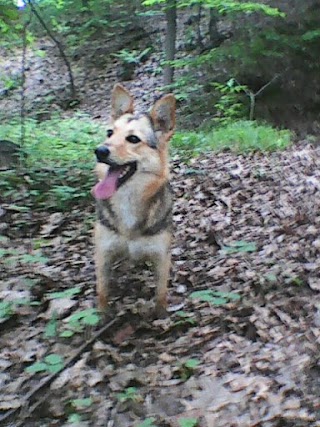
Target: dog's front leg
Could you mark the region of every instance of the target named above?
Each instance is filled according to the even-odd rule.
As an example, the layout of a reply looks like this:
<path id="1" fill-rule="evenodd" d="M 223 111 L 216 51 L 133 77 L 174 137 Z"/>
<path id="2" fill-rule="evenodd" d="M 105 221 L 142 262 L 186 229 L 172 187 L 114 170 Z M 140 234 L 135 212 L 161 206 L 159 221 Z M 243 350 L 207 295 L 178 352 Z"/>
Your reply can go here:
<path id="1" fill-rule="evenodd" d="M 156 291 L 156 304 L 155 308 L 156 314 L 160 317 L 164 317 L 167 313 L 166 309 L 167 307 L 167 289 L 168 283 L 171 264 L 171 255 L 168 249 L 168 251 L 160 255 L 159 261 L 155 263 L 155 272 L 157 284 Z"/>
<path id="2" fill-rule="evenodd" d="M 105 311 L 108 305 L 109 299 L 109 289 L 111 269 L 111 259 L 107 252 L 97 249 L 96 250 L 96 258 L 95 262 L 96 266 L 97 286 L 98 308 L 103 311 Z"/>
<path id="3" fill-rule="evenodd" d="M 111 270 L 112 258 L 112 238 L 111 234 L 108 229 L 99 223 L 97 223 L 95 230 L 95 259 L 96 275 L 97 285 L 96 283 L 98 302 L 98 306 L 100 310 L 104 310 L 107 308 L 109 300 L 109 290 Z"/>

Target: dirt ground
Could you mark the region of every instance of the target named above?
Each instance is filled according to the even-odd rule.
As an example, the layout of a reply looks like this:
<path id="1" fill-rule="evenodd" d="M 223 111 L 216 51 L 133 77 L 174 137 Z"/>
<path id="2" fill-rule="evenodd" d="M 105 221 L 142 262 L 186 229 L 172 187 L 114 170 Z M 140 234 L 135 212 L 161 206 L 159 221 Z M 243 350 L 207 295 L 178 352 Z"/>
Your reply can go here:
<path id="1" fill-rule="evenodd" d="M 319 230 L 320 222 L 320 149 L 302 142 L 281 153 L 239 156 L 229 153 L 204 155 L 186 164 L 177 158 L 172 160 L 172 181 L 175 196 L 173 258 L 168 318 L 155 320 L 150 315 L 150 302 L 154 293 L 152 276 L 146 268 L 132 268 L 121 261 L 115 266 L 112 306 L 106 318 L 97 325 L 81 327 L 71 336 L 62 334 L 70 325 L 72 315 L 95 306 L 93 251 L 91 232 L 94 216 L 94 205 L 63 214 L 33 214 L 17 211 L 14 206 L 4 204 L 1 209 L 3 236 L 1 242 L 4 251 L 13 250 L 11 256 L 4 256 L 1 268 L 0 298 L 5 301 L 29 299 L 37 305 L 16 304 L 9 315 L 1 319 L 0 352 L 0 425 L 38 427 L 77 425 L 81 426 L 236 427 L 320 426 L 320 372 L 319 368 L 320 320 Z M 63 357 L 63 368 L 57 373 L 54 369 L 28 373 L 26 368 L 52 354 Z M 65 293 L 52 299 L 47 295 L 58 291 Z M 28 254 L 38 258 L 27 261 Z M 64 292 L 77 289 L 72 295 Z"/>

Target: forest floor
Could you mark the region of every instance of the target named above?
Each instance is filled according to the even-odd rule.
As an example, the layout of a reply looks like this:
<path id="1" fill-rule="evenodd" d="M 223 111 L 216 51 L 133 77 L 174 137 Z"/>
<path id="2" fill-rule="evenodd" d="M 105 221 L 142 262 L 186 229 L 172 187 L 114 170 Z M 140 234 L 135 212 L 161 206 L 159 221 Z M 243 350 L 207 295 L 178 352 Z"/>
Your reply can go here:
<path id="1" fill-rule="evenodd" d="M 211 154 L 195 159 L 187 165 L 177 159 L 173 161 L 172 181 L 175 197 L 172 279 L 169 294 L 169 317 L 154 321 L 149 315 L 149 303 L 154 293 L 152 278 L 145 269 L 129 269 L 121 262 L 115 268 L 112 306 L 105 322 L 92 328 L 80 326 L 73 336 L 59 337 L 72 324 L 71 315 L 95 306 L 93 251 L 91 232 L 94 208 L 90 206 L 63 214 L 36 214 L 17 212 L 8 205 L 2 206 L 9 232 L 2 242 L 3 249 L 12 250 L 12 256 L 2 265 L 0 298 L 6 301 L 24 299 L 36 301 L 38 305 L 16 304 L 13 314 L 2 320 L 0 341 L 1 425 L 6 425 L 3 416 L 14 426 L 65 426 L 69 417 L 82 416 L 75 425 L 102 426 L 180 426 L 197 425 L 202 427 L 261 426 L 320 426 L 319 339 L 320 314 L 319 239 L 320 209 L 320 149 L 301 143 L 281 153 L 241 156 L 228 153 Z M 63 356 L 64 369 L 57 374 L 48 368 L 40 372 L 27 372 L 25 368 L 51 354 Z M 35 249 L 37 242 L 45 261 L 26 259 L 27 255 L 39 255 Z M 48 291 L 74 291 L 53 299 L 48 298 Z M 197 298 L 191 298 L 194 291 L 202 291 Z"/>
<path id="2" fill-rule="evenodd" d="M 95 292 L 92 234 L 94 205 L 77 207 L 68 213 L 25 212 L 8 203 L 1 206 L 2 254 L 0 293 L 1 306 L 0 353 L 0 424 L 4 426 L 45 427 L 75 425 L 79 426 L 138 427 L 156 426 L 161 427 L 289 427 L 320 426 L 320 370 L 319 366 L 320 324 L 320 237 L 320 148 L 301 140 L 283 153 L 238 155 L 227 152 L 207 154 L 186 163 L 177 157 L 172 160 L 172 182 L 175 198 L 172 276 L 169 291 L 169 316 L 165 319 L 155 320 L 150 317 L 150 302 L 154 294 L 153 279 L 146 268 L 137 269 L 120 262 L 114 267 L 113 299 L 109 314 L 98 326 L 84 326 L 83 310 L 87 310 L 87 323 L 94 322 Z M 108 72 L 88 78 L 90 69 L 88 60 L 81 88 L 88 95 L 83 101 L 81 108 L 100 118 L 107 117 L 108 89 L 117 78 L 112 63 Z M 35 62 L 28 76 L 27 84 L 33 109 L 44 100 L 40 83 L 49 79 L 59 85 L 59 74 L 48 74 L 49 66 L 56 59 L 31 56 Z M 159 81 L 141 70 L 127 87 L 136 95 L 142 91 L 150 94 Z M 1 101 L 2 111 L 8 115 L 19 107 L 19 94 Z M 25 370 L 37 361 L 42 362 L 38 372 Z"/>

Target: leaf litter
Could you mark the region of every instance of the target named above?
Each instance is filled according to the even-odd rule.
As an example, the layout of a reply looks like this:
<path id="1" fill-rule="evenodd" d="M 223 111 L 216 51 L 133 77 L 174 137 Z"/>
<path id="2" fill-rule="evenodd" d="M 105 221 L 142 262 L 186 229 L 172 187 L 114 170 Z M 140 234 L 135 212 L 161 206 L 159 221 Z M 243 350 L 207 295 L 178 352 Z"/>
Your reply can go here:
<path id="1" fill-rule="evenodd" d="M 6 237 L 0 241 L 4 251 L 1 267 L 1 305 L 0 358 L 0 425 L 56 426 L 79 425 L 120 427 L 146 425 L 173 427 L 189 422 L 200 427 L 238 427 L 320 426 L 319 348 L 320 340 L 319 258 L 320 196 L 320 148 L 302 142 L 281 153 L 236 155 L 229 152 L 205 154 L 184 164 L 176 158 L 172 165 L 172 182 L 175 195 L 173 259 L 168 318 L 154 320 L 150 315 L 150 302 L 154 293 L 152 273 L 120 262 L 115 267 L 111 306 L 106 318 L 96 325 L 92 232 L 81 225 L 80 217 L 93 216 L 94 204 L 62 215 L 36 214 L 27 233 L 18 226 L 25 213 L 12 211 Z M 45 240 L 32 262 L 19 254 L 33 254 L 33 241 Z M 36 372 L 30 367 L 43 365 L 43 370 Z M 30 303 L 21 304 L 22 297 Z M 15 263 L 7 262 L 11 255 Z"/>

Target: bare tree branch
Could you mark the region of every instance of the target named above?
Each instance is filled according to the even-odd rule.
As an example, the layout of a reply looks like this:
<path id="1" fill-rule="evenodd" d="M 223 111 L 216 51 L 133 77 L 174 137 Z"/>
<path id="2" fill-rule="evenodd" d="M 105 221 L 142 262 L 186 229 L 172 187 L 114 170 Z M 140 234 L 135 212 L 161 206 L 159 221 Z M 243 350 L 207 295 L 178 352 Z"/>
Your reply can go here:
<path id="1" fill-rule="evenodd" d="M 70 84 L 70 94 L 72 99 L 76 99 L 76 90 L 71 66 L 69 61 L 65 53 L 62 45 L 60 41 L 56 38 L 43 19 L 41 15 L 35 6 L 32 0 L 26 0 L 29 5 L 33 13 L 36 17 L 49 36 L 55 44 L 58 49 L 61 56 L 64 61 L 68 71 L 69 80 Z"/>
<path id="2" fill-rule="evenodd" d="M 256 101 L 256 97 L 258 96 L 270 85 L 280 76 L 280 74 L 276 74 L 272 79 L 263 86 L 256 92 L 255 93 L 251 91 L 251 90 L 247 88 L 243 88 L 243 90 L 250 100 L 250 105 L 249 120 L 253 120 Z M 241 86 L 239 82 L 235 79 L 236 83 Z"/>

